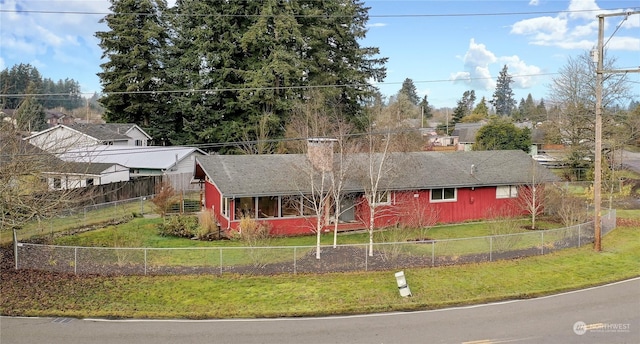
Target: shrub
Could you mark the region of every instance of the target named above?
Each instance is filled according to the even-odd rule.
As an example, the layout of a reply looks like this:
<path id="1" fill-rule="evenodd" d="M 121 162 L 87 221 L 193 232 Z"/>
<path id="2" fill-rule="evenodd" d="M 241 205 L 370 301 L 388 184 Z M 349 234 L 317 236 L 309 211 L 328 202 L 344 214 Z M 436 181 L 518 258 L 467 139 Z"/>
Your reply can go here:
<path id="1" fill-rule="evenodd" d="M 241 241 L 250 247 L 263 246 L 268 243 L 270 236 L 270 229 L 267 225 L 260 223 L 253 218 L 246 216 L 242 216 L 237 231 L 230 232 L 231 239 Z"/>
<path id="2" fill-rule="evenodd" d="M 221 239 L 220 234 L 219 228 L 214 218 L 212 213 L 208 211 L 202 211 L 198 216 L 199 223 L 199 227 L 197 235 L 199 240 L 217 240 Z"/>
<path id="3" fill-rule="evenodd" d="M 253 218 L 244 215 L 240 220 L 238 230 L 230 233 L 232 240 L 238 240 L 244 243 L 248 248 L 247 255 L 252 261 L 254 267 L 263 267 L 268 260 L 270 250 L 260 249 L 260 247 L 269 246 L 270 240 L 270 228 L 266 225 L 257 221 Z"/>
<path id="4" fill-rule="evenodd" d="M 158 231 L 159 235 L 164 236 L 171 236 L 187 238 L 197 238 L 199 231 L 199 226 L 198 221 L 196 217 L 190 216 L 177 215 L 175 216 L 170 216 L 166 217 L 164 221 L 158 225 Z"/>
<path id="5" fill-rule="evenodd" d="M 179 199 L 178 195 L 172 186 L 168 183 L 165 182 L 156 186 L 156 191 L 155 195 L 151 201 L 154 205 L 157 212 L 163 217 L 170 211 L 172 207 Z"/>

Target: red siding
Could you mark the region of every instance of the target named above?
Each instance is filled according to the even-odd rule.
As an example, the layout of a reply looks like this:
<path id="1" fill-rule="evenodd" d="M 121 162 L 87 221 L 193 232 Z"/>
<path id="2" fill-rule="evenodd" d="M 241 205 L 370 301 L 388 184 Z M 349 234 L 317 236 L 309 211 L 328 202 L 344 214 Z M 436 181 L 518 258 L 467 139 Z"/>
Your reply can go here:
<path id="1" fill-rule="evenodd" d="M 522 215 L 526 213 L 517 208 L 513 198 L 496 199 L 496 187 L 458 188 L 456 201 L 450 202 L 430 202 L 430 190 L 398 192 L 393 193 L 391 204 L 378 206 L 376 210 L 375 223 L 376 229 L 400 224 L 411 226 L 426 226 L 438 223 L 452 223 L 490 218 L 495 216 Z M 315 217 L 290 217 L 284 218 L 257 219 L 268 225 L 273 235 L 302 235 L 314 233 Z M 207 210 L 212 212 L 223 230 L 236 229 L 240 221 L 228 220 L 222 213 L 222 203 L 220 191 L 211 182 L 205 182 L 205 206 Z M 358 224 L 340 224 L 339 229 L 347 230 L 368 228 L 369 219 L 369 209 L 365 199 L 361 198 L 356 207 L 355 213 Z M 234 219 L 234 204 L 231 200 L 229 205 L 230 219 Z M 328 225 L 322 230 L 327 231 L 333 230 L 333 225 Z"/>

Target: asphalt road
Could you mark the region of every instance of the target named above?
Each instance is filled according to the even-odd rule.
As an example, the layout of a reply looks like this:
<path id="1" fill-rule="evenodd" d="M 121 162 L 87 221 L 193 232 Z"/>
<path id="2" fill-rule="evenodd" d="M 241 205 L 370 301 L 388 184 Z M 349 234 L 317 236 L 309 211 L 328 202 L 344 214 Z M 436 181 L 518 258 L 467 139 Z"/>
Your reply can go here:
<path id="1" fill-rule="evenodd" d="M 95 319 L 46 318 L 0 318 L 0 344 L 41 343 L 89 344 L 120 343 L 151 344 L 166 343 L 467 343 L 479 344 L 502 343 L 640 343 L 640 278 L 626 281 L 589 289 L 540 298 L 430 311 L 319 318 L 297 318 L 188 321 L 184 320 L 126 320 L 114 321 Z"/>
<path id="2" fill-rule="evenodd" d="M 638 152 L 623 151 L 621 157 L 617 155 L 615 157 L 617 162 L 627 168 L 633 171 L 640 173 L 640 153 Z"/>

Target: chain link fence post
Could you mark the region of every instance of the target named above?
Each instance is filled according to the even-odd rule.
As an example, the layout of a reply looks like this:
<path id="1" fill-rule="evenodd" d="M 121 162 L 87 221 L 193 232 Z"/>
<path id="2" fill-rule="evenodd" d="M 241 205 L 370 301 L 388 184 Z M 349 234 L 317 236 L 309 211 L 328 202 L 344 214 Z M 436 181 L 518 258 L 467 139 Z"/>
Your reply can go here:
<path id="1" fill-rule="evenodd" d="M 492 257 L 493 241 L 493 236 L 491 236 L 490 239 L 490 243 L 489 258 L 490 263 L 492 261 Z"/>

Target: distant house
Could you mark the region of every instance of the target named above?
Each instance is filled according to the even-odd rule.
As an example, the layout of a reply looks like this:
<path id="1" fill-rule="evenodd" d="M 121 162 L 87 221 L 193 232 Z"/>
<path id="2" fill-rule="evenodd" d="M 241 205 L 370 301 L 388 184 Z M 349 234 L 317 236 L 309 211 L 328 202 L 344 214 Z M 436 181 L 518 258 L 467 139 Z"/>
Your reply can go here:
<path id="1" fill-rule="evenodd" d="M 456 123 L 453 131 L 452 136 L 458 137 L 458 146 L 457 150 L 462 151 L 471 151 L 475 142 L 476 135 L 479 129 L 487 123 L 481 122 L 476 122 L 474 123 Z"/>
<path id="2" fill-rule="evenodd" d="M 423 150 L 430 151 L 449 151 L 456 150 L 458 141 L 458 136 L 439 135 L 436 128 L 432 127 L 428 127 L 426 128 L 420 128 L 419 131 L 422 137 L 425 144 Z"/>
<path id="3" fill-rule="evenodd" d="M 68 126 L 74 124 L 75 120 L 73 116 L 54 110 L 45 110 L 45 120 L 50 128 L 55 126 L 59 124 L 63 124 Z"/>
<path id="4" fill-rule="evenodd" d="M 523 214 L 523 210 L 513 205 L 519 196 L 519 189 L 531 183 L 532 172 L 537 174 L 540 181 L 555 181 L 556 177 L 521 151 L 477 151 L 473 152 L 428 152 L 394 153 L 389 156 L 394 165 L 394 172 L 381 178 L 381 187 L 376 198 L 380 200 L 378 214 L 374 219 L 376 227 L 400 225 L 416 225 L 426 218 L 433 223 L 451 223 L 488 218 L 498 213 L 513 215 Z M 304 154 L 274 155 L 221 155 L 201 156 L 196 158 L 194 177 L 202 182 L 204 187 L 204 207 L 214 215 L 223 230 L 237 229 L 243 215 L 252 217 L 269 226 L 273 235 L 291 235 L 308 234 L 314 232 L 315 215 L 304 206 L 312 191 L 311 180 L 303 171 L 309 171 L 310 159 Z M 367 228 L 369 223 L 368 206 L 365 196 L 366 182 L 362 180 L 362 171 L 367 170 L 368 154 L 356 154 L 346 157 L 355 167 L 345 180 L 344 193 L 348 195 L 342 203 L 342 208 L 337 217 L 339 230 L 347 230 Z M 336 220 L 335 209 L 328 209 L 324 231 L 334 226 L 329 222 Z"/>
<path id="5" fill-rule="evenodd" d="M 480 128 L 481 128 L 488 123 L 483 122 L 477 122 L 473 123 L 457 123 L 452 133 L 452 136 L 457 137 L 457 150 L 462 151 L 471 151 L 476 140 L 476 136 Z M 529 152 L 531 156 L 538 155 L 541 148 L 544 144 L 545 135 L 544 131 L 533 127 L 532 123 L 528 122 L 521 123 L 513 123 L 519 129 L 528 128 L 531 130 L 531 138 L 532 142 Z"/>
<path id="6" fill-rule="evenodd" d="M 50 190 L 65 190 L 126 181 L 130 181 L 129 173 L 129 169 L 122 165 L 110 163 L 87 163 L 65 162 L 59 162 L 53 167 L 42 173 L 47 183 Z"/>
<path id="7" fill-rule="evenodd" d="M 129 169 L 117 164 L 102 164 L 67 162 L 61 160 L 54 154 L 46 152 L 25 141 L 20 137 L 0 134 L 0 150 L 4 153 L 0 155 L 0 165 L 9 166 L 14 170 L 9 177 L 19 188 L 24 188 L 24 192 L 42 191 L 39 189 L 56 190 L 64 190 L 80 188 L 95 185 L 100 185 L 129 180 Z"/>
<path id="8" fill-rule="evenodd" d="M 58 153 L 77 148 L 101 145 L 128 146 L 147 146 L 151 138 L 147 133 L 135 124 L 112 123 L 100 124 L 75 123 L 70 125 L 60 124 L 40 132 L 33 134 L 25 139 L 30 143 L 46 151 Z"/>
<path id="9" fill-rule="evenodd" d="M 174 146 L 147 146 L 143 147 L 129 146 L 110 146 L 103 145 L 97 146 L 71 149 L 59 155 L 63 161 L 119 164 L 128 168 L 131 178 L 150 176 L 162 176 L 178 190 L 183 191 L 199 187 L 191 184 L 196 157 L 208 155 L 203 151 L 197 148 Z"/>

